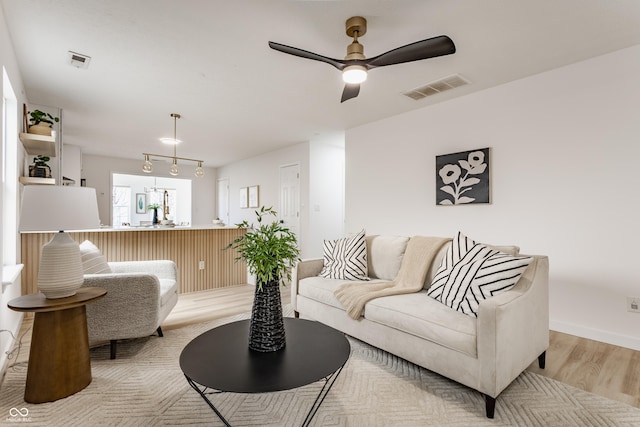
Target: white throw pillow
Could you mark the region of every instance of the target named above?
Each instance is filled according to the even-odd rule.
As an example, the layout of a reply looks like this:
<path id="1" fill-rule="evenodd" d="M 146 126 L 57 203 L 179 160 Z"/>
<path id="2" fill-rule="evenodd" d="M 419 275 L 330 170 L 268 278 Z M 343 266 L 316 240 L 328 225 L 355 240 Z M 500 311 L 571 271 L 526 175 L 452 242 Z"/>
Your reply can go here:
<path id="1" fill-rule="evenodd" d="M 353 236 L 335 240 L 324 240 L 323 245 L 323 268 L 320 274 L 321 277 L 333 279 L 360 280 L 369 280 L 367 266 L 367 248 L 364 229 L 362 231 Z"/>
<path id="2" fill-rule="evenodd" d="M 101 254 L 100 250 L 90 240 L 86 240 L 80 244 L 80 250 L 82 261 L 84 274 L 104 274 L 111 273 L 112 271 L 107 262 L 105 256 Z"/>
<path id="3" fill-rule="evenodd" d="M 477 317 L 478 306 L 481 301 L 513 288 L 525 270 L 532 261 L 532 257 L 512 256 L 478 243 L 458 232 L 448 249 L 428 291 L 428 295 L 454 309 L 471 316 Z"/>
<path id="4" fill-rule="evenodd" d="M 402 260 L 410 237 L 396 236 L 386 236 L 374 235 L 372 236 L 366 236 L 367 254 L 368 276 L 372 278 L 377 278 L 387 280 L 394 280 L 399 272 Z"/>

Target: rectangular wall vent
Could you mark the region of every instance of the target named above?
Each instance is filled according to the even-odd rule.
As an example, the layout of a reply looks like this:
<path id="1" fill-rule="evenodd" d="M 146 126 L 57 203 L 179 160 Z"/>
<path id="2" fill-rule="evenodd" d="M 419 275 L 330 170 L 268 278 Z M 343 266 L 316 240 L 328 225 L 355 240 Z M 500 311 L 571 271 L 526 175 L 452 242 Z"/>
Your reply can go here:
<path id="1" fill-rule="evenodd" d="M 429 96 L 435 95 L 439 93 L 465 85 L 470 83 L 470 82 L 458 74 L 454 74 L 438 80 L 429 83 L 425 85 L 403 93 L 403 95 L 415 100 L 419 100 Z"/>
<path id="2" fill-rule="evenodd" d="M 91 60 L 91 57 L 86 55 L 81 54 L 70 51 L 68 51 L 68 56 L 70 65 L 75 66 L 73 67 L 84 69 L 88 68 L 89 64 Z"/>

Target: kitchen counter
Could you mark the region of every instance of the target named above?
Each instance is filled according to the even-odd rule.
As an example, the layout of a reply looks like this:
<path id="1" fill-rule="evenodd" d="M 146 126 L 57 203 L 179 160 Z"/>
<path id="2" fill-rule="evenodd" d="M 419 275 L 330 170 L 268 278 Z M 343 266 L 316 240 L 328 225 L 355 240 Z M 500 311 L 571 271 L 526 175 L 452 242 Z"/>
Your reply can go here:
<path id="1" fill-rule="evenodd" d="M 233 226 L 201 225 L 203 226 L 178 226 L 174 227 L 158 226 L 103 228 L 97 230 L 77 231 L 67 233 L 78 243 L 88 239 L 98 246 L 108 261 L 125 261 L 167 259 L 176 262 L 178 269 L 180 294 L 233 286 L 247 283 L 247 268 L 245 262 L 236 262 L 237 252 L 231 249 L 223 250 L 227 245 L 247 231 Z M 21 232 L 22 262 L 25 266 L 22 275 L 22 294 L 37 293 L 37 274 L 42 246 L 52 239 L 54 232 Z"/>

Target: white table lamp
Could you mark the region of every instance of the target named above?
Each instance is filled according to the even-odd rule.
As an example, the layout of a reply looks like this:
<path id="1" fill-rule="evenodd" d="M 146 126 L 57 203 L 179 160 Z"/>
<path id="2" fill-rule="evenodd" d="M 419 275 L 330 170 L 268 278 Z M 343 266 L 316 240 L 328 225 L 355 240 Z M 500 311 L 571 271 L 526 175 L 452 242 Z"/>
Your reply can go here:
<path id="1" fill-rule="evenodd" d="M 82 264 L 79 246 L 65 231 L 76 230 L 87 230 L 99 228 L 100 223 L 95 189 L 86 187 L 56 186 L 43 186 L 33 185 L 24 187 L 22 200 L 19 231 L 59 232 L 42 248 L 37 283 L 39 290 L 49 299 L 68 297 L 74 295 L 84 281 Z"/>

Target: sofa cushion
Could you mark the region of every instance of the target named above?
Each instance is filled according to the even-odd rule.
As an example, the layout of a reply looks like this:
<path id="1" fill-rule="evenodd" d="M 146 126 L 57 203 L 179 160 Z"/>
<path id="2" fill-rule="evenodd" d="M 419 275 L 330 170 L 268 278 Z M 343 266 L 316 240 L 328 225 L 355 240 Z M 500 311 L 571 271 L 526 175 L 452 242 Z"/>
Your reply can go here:
<path id="1" fill-rule="evenodd" d="M 526 268 L 532 261 L 531 257 L 512 256 L 475 242 L 459 232 L 453 241 L 447 252 L 428 292 L 429 296 L 456 310 L 471 316 L 477 317 L 478 306 L 481 301 L 513 288 Z"/>
<path id="2" fill-rule="evenodd" d="M 94 245 L 91 241 L 85 240 L 79 245 L 83 269 L 83 274 L 107 274 L 113 272 L 108 264 L 105 256 L 101 252 L 99 248 Z"/>
<path id="3" fill-rule="evenodd" d="M 409 239 L 408 237 L 398 236 L 386 236 L 372 235 L 366 237 L 367 249 L 368 275 L 372 278 L 377 278 L 385 280 L 394 280 L 398 274 L 401 264 Z"/>
<path id="4" fill-rule="evenodd" d="M 341 239 L 331 240 L 324 240 L 323 245 L 323 267 L 319 276 L 330 279 L 363 280 L 369 280 L 367 272 L 367 247 L 364 229 L 362 231 L 353 236 Z"/>
<path id="5" fill-rule="evenodd" d="M 426 290 L 415 293 L 377 298 L 367 303 L 365 307 L 365 319 L 370 320 L 419 337 L 449 348 L 475 357 L 477 355 L 476 326 L 477 319 L 452 310 L 448 307 L 428 296 Z"/>
<path id="6" fill-rule="evenodd" d="M 345 309 L 335 296 L 334 291 L 340 286 L 346 283 L 361 283 L 357 281 L 347 281 L 343 279 L 328 279 L 316 276 L 303 279 L 298 283 L 298 294 L 305 297 L 331 306 L 345 311 Z M 370 283 L 387 282 L 383 280 L 372 280 Z"/>
<path id="7" fill-rule="evenodd" d="M 433 259 L 430 267 L 428 271 L 425 279 L 425 283 L 423 288 L 426 290 L 430 287 L 434 277 L 440 267 L 445 255 L 449 249 L 451 242 L 447 242 L 449 243 L 444 244 L 436 254 Z"/>

